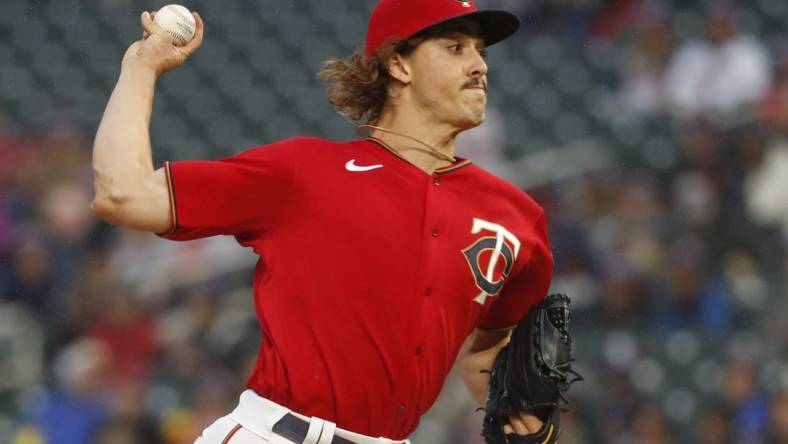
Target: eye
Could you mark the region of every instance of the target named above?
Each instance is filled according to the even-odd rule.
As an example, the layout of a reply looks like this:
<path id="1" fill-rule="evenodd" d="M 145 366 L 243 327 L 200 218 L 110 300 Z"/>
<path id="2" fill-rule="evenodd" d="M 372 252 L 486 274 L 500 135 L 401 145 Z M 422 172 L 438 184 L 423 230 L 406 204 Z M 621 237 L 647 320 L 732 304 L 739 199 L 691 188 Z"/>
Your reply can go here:
<path id="1" fill-rule="evenodd" d="M 457 53 L 458 54 L 462 52 L 462 45 L 458 43 L 456 43 L 449 46 L 448 45 L 448 49 L 453 53 Z"/>
<path id="2" fill-rule="evenodd" d="M 477 48 L 477 50 L 482 58 L 485 59 L 487 58 L 487 52 L 486 48 Z"/>

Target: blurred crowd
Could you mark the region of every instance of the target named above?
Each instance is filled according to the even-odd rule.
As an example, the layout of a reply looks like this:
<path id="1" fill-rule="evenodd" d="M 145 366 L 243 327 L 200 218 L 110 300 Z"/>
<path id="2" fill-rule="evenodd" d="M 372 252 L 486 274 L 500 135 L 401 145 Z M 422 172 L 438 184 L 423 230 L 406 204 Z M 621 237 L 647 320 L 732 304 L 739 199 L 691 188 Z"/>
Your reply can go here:
<path id="1" fill-rule="evenodd" d="M 788 20 L 788 5 L 781 0 L 760 0 L 744 12 L 736 4 L 713 1 L 679 9 L 669 2 L 641 0 L 546 0 L 536 1 L 490 0 L 486 6 L 511 8 L 531 24 L 507 47 L 511 55 L 521 43 L 547 37 L 590 51 L 606 46 L 614 55 L 614 74 L 593 106 L 609 125 L 577 136 L 568 142 L 594 142 L 612 161 L 536 182 L 519 167 L 545 160 L 543 152 L 514 157 L 505 146 L 518 143 L 500 103 L 492 103 L 489 121 L 463 138 L 460 152 L 526 188 L 547 209 L 557 270 L 552 290 L 566 292 L 574 299 L 572 324 L 579 369 L 587 379 L 572 388 L 561 440 L 563 444 L 615 443 L 788 444 L 788 344 L 786 288 L 788 224 L 788 41 L 760 33 L 770 19 Z M 174 244 L 151 235 L 113 228 L 92 216 L 91 127 L 66 116 L 36 126 L 24 125 L 0 98 L 0 442 L 72 444 L 191 443 L 201 429 L 233 408 L 250 372 L 260 339 L 252 307 L 250 283 L 255 257 L 225 238 Z M 481 417 L 456 374 L 452 374 L 439 400 L 413 436 L 417 444 L 480 444 Z M 569 152 L 556 144 L 550 152 Z"/>

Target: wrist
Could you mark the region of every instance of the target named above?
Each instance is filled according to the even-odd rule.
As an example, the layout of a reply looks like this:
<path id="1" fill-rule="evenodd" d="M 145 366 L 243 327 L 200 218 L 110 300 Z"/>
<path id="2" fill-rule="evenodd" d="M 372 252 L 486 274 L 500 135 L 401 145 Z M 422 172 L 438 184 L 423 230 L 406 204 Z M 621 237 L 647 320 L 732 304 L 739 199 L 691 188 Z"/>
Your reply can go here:
<path id="1" fill-rule="evenodd" d="M 121 65 L 121 77 L 128 77 L 138 82 L 150 82 L 155 83 L 159 76 L 155 69 L 147 64 L 139 60 L 131 60 Z"/>

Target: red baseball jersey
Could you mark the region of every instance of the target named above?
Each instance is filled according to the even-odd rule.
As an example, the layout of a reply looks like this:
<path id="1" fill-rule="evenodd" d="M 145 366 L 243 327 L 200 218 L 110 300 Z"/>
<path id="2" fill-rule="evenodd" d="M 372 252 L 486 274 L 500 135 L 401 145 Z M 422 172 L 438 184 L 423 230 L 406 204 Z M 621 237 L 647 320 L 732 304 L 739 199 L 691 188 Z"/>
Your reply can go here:
<path id="1" fill-rule="evenodd" d="M 263 338 L 256 367 L 247 385 L 260 395 L 303 414 L 336 422 L 339 427 L 367 435 L 403 439 L 415 430 L 420 416 L 433 404 L 464 340 L 475 327 L 491 329 L 514 326 L 547 292 L 553 266 L 543 209 L 521 190 L 463 159 L 429 174 L 408 162 L 377 138 L 344 142 L 299 138 L 259 147 L 219 161 L 190 161 L 166 163 L 175 226 L 162 236 L 179 241 L 221 234 L 234 236 L 241 245 L 252 248 L 260 257 L 254 273 L 254 300 Z"/>

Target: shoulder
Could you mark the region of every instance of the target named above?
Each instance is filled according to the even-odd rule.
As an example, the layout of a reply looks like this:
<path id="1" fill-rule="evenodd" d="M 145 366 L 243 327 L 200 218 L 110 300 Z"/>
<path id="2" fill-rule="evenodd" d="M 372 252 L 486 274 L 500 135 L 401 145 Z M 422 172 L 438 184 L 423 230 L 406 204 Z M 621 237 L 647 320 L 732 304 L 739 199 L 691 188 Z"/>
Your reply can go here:
<path id="1" fill-rule="evenodd" d="M 497 201 L 507 204 L 517 211 L 530 219 L 541 215 L 544 211 L 539 203 L 525 191 L 516 185 L 474 164 L 471 164 L 464 168 L 464 173 L 469 175 L 471 180 L 469 182 L 472 186 L 480 188 L 487 194 L 494 194 Z"/>
<path id="2" fill-rule="evenodd" d="M 311 155 L 323 155 L 338 151 L 337 148 L 348 147 L 353 145 L 357 141 L 347 142 L 334 141 L 326 139 L 309 137 L 300 137 L 287 139 L 264 145 L 249 148 L 241 152 L 233 157 L 242 157 L 255 158 L 276 156 L 287 157 L 295 157 L 303 159 Z"/>

